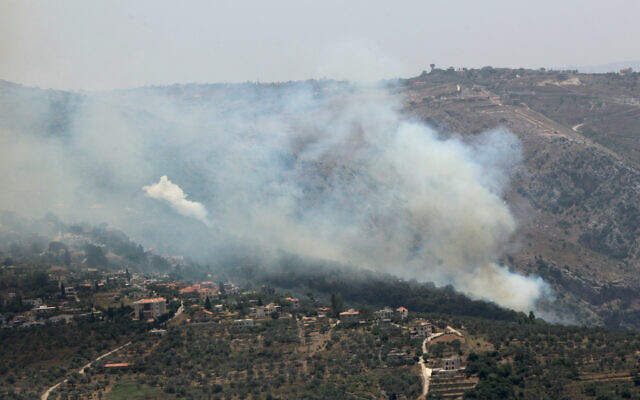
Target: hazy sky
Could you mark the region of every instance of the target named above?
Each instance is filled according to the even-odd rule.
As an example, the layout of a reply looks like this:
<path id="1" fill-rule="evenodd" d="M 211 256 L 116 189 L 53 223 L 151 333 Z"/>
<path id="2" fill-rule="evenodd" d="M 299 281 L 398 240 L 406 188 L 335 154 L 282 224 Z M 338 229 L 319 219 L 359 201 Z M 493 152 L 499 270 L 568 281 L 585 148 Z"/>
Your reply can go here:
<path id="1" fill-rule="evenodd" d="M 0 0 L 0 78 L 29 85 L 66 89 L 112 89 L 154 84 L 236 81 L 279 81 L 312 78 L 374 78 L 417 75 L 431 64 L 476 67 L 487 65 L 521 67 L 585 66 L 640 59 L 640 0 L 523 1 L 509 0 L 459 1 L 453 0 L 431 1 L 301 1 L 135 1 L 95 0 L 63 1 Z"/>

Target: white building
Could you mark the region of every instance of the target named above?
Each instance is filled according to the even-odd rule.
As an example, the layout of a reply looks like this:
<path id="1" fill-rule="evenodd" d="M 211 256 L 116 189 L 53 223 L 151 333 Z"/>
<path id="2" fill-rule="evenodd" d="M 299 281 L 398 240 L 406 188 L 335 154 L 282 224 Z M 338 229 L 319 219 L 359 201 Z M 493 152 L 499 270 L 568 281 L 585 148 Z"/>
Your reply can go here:
<path id="1" fill-rule="evenodd" d="M 390 319 L 393 317 L 394 311 L 389 307 L 384 307 L 384 308 L 375 312 L 374 313 L 375 318 L 378 319 L 384 320 L 385 319 Z"/>
<path id="2" fill-rule="evenodd" d="M 155 298 L 151 299 L 144 299 L 134 302 L 134 307 L 135 319 L 142 319 L 147 320 L 152 318 L 155 319 L 167 313 L 166 304 L 165 298 Z"/>
<path id="3" fill-rule="evenodd" d="M 269 316 L 275 312 L 280 313 L 280 306 L 275 304 L 271 303 L 270 304 L 263 306 L 250 307 L 249 310 L 250 315 L 254 318 L 264 318 Z"/>
<path id="4" fill-rule="evenodd" d="M 238 328 L 253 327 L 254 325 L 254 320 L 252 319 L 238 319 L 233 321 L 233 327 Z"/>

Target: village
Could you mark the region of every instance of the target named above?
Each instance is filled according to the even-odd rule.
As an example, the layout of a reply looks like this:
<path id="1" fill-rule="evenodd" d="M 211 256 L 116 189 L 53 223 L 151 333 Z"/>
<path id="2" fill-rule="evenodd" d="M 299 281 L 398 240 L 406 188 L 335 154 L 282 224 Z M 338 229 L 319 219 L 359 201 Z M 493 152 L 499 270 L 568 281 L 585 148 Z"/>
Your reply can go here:
<path id="1" fill-rule="evenodd" d="M 328 347 L 332 333 L 339 331 L 370 332 L 378 337 L 378 357 L 381 365 L 396 366 L 411 366 L 413 372 L 421 378 L 423 397 L 429 393 L 444 398 L 461 398 L 464 391 L 474 387 L 477 379 L 465 375 L 464 331 L 413 314 L 405 306 L 385 307 L 372 312 L 368 307 L 344 309 L 340 295 L 325 302 L 312 298 L 301 299 L 288 294 L 281 295 L 271 288 L 245 289 L 231 282 L 217 282 L 210 281 L 192 282 L 174 281 L 166 276 L 132 273 L 126 270 L 108 272 L 89 270 L 78 276 L 55 266 L 47 271 L 49 286 L 55 281 L 58 288 L 45 288 L 35 297 L 23 298 L 24 293 L 7 292 L 2 301 L 4 310 L 13 310 L 0 315 L 0 326 L 4 329 L 27 329 L 38 326 L 58 326 L 90 321 L 109 321 L 115 318 L 128 319 L 134 324 L 146 324 L 148 336 L 160 339 L 170 330 L 201 329 L 214 325 L 228 327 L 230 333 L 259 334 L 261 326 L 277 320 L 294 322 L 300 345 L 309 355 Z M 126 371 L 134 367 L 135 360 L 121 349 L 87 365 L 105 371 L 111 370 Z"/>

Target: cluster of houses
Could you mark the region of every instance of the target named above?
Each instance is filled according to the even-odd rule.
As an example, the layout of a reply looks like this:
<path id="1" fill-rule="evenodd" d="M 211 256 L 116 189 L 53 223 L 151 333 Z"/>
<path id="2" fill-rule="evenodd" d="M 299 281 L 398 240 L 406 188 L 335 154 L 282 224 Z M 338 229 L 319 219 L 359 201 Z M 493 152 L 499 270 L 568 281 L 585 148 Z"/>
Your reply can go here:
<path id="1" fill-rule="evenodd" d="M 179 294 L 182 295 L 196 294 L 199 296 L 200 300 L 204 302 L 208 297 L 211 301 L 219 296 L 219 289 L 215 283 L 208 281 L 206 282 L 196 283 L 190 286 L 184 287 L 179 290 Z"/>
<path id="2" fill-rule="evenodd" d="M 385 307 L 373 313 L 374 318 L 378 326 L 385 326 L 390 324 L 395 320 L 400 322 L 408 318 L 408 309 L 402 306 L 395 309 L 395 310 L 389 307 Z M 350 309 L 339 314 L 340 324 L 345 325 L 354 325 L 363 322 L 361 316 L 360 312 L 353 309 Z"/>
<path id="3" fill-rule="evenodd" d="M 70 323 L 75 320 L 90 318 L 102 318 L 102 312 L 94 309 L 89 311 L 86 309 L 72 306 L 70 302 L 63 302 L 59 307 L 48 306 L 43 303 L 42 299 L 38 298 L 36 299 L 28 299 L 22 300 L 23 304 L 31 308 L 27 311 L 14 316 L 11 319 L 4 315 L 0 314 L 0 326 L 8 328 L 26 328 L 51 324 Z"/>

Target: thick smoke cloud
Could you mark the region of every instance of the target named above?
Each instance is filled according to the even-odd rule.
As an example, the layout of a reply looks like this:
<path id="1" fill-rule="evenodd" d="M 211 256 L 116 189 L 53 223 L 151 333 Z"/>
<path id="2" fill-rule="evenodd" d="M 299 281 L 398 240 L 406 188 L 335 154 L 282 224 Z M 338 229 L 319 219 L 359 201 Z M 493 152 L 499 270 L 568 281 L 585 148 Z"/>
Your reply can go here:
<path id="1" fill-rule="evenodd" d="M 167 202 L 173 209 L 184 216 L 197 219 L 208 225 L 207 216 L 208 213 L 205 207 L 200 203 L 188 200 L 186 195 L 178 185 L 171 182 L 164 174 L 157 183 L 147 186 L 143 186 L 142 189 L 149 197 Z"/>
<path id="2" fill-rule="evenodd" d="M 509 172 L 521 166 L 519 141 L 507 131 L 495 130 L 465 140 L 451 135 L 445 138 L 426 126 L 401 114 L 401 98 L 382 87 L 364 87 L 332 82 L 309 82 L 277 85 L 192 85 L 87 95 L 65 103 L 68 113 L 62 134 L 46 133 L 17 124 L 3 125 L 2 141 L 19 144 L 3 164 L 5 175 L 0 183 L 12 195 L 0 197 L 0 207 L 38 214 L 51 211 L 66 219 L 106 222 L 131 234 L 137 240 L 162 251 L 185 254 L 215 265 L 215 258 L 234 251 L 275 263 L 280 251 L 388 272 L 402 277 L 448 284 L 473 297 L 492 300 L 501 305 L 524 311 L 531 310 L 547 287 L 539 278 L 520 276 L 497 263 L 517 225 L 502 197 L 509 182 Z M 40 196 L 26 208 L 24 200 L 34 193 Z M 50 113 L 32 111 L 47 121 Z M 178 213 L 166 209 L 166 202 Z M 7 178 L 15 173 L 20 180 Z"/>

